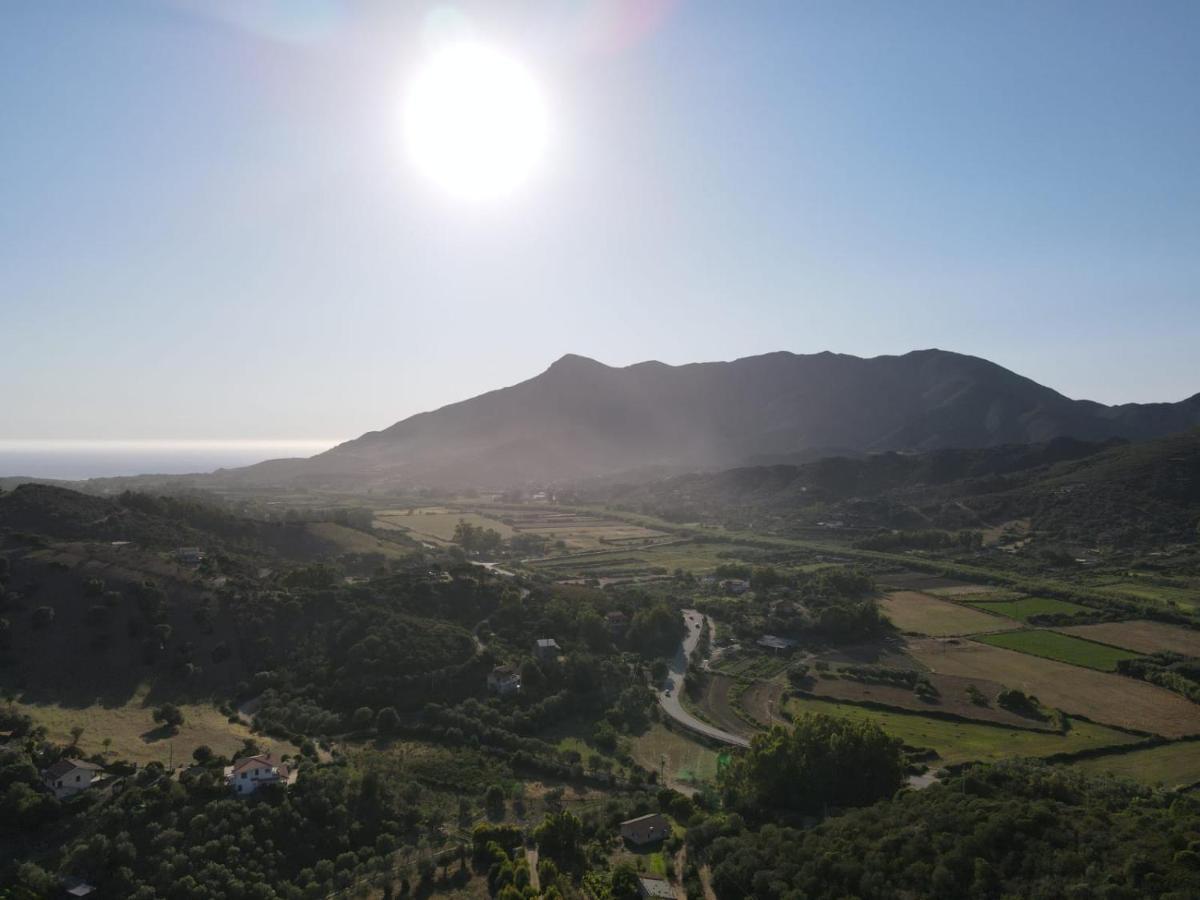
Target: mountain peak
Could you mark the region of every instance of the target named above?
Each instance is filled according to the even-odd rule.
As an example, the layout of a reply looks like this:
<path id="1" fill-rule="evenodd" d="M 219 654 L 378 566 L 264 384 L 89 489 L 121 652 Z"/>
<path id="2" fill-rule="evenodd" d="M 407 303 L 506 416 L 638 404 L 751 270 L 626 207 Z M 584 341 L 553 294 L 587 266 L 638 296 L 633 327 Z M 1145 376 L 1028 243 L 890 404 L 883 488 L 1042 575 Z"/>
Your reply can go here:
<path id="1" fill-rule="evenodd" d="M 605 369 L 610 367 L 591 358 L 572 353 L 567 353 L 551 364 L 547 371 L 579 371 Z"/>
<path id="2" fill-rule="evenodd" d="M 348 484 L 502 487 L 586 478 L 650 466 L 689 469 L 736 466 L 748 460 L 791 460 L 828 447 L 847 453 L 1045 442 L 1063 436 L 1094 442 L 1114 437 L 1140 440 L 1200 424 L 1200 408 L 1194 403 L 1112 407 L 1070 399 L 987 360 L 933 348 L 870 359 L 830 353 L 803 355 L 779 352 L 730 361 L 671 366 L 651 361 L 616 368 L 578 354 L 564 354 L 538 377 L 399 422 L 381 432 L 341 445 L 317 458 L 261 473 L 274 478 Z"/>

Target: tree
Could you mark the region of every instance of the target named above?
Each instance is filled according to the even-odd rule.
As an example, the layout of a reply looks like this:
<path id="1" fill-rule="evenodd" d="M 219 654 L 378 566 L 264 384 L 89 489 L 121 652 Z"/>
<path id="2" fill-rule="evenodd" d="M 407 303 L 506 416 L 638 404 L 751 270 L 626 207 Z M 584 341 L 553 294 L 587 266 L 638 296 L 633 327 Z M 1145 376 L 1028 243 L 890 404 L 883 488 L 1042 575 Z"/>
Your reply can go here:
<path id="1" fill-rule="evenodd" d="M 84 733 L 85 729 L 83 726 L 75 725 L 70 730 L 72 741 L 70 746 L 73 748 L 77 748 L 79 741 Z"/>
<path id="2" fill-rule="evenodd" d="M 548 814 L 540 825 L 534 831 L 534 837 L 537 842 L 540 853 L 553 860 L 561 866 L 570 867 L 577 863 L 580 853 L 580 836 L 582 828 L 581 821 L 568 810 L 556 813 Z"/>
<path id="3" fill-rule="evenodd" d="M 494 819 L 499 819 L 503 818 L 505 811 L 505 795 L 503 789 L 498 785 L 492 785 L 487 788 L 484 798 L 485 807 L 490 817 Z"/>
<path id="4" fill-rule="evenodd" d="M 719 780 L 727 805 L 753 815 L 779 808 L 808 813 L 820 813 L 826 805 L 854 806 L 867 804 L 896 793 L 903 782 L 901 742 L 885 733 L 876 723 L 806 713 L 789 729 L 778 725 L 754 738 L 748 751 L 720 773 Z"/>
<path id="5" fill-rule="evenodd" d="M 176 705 L 169 703 L 165 703 L 153 710 L 153 720 L 164 725 L 173 733 L 177 732 L 180 727 L 184 724 L 184 717 L 182 712 Z"/>
<path id="6" fill-rule="evenodd" d="M 352 720 L 355 729 L 360 730 L 370 728 L 375 716 L 370 707 L 363 706 L 355 710 Z"/>
<path id="7" fill-rule="evenodd" d="M 390 734 L 397 730 L 400 723 L 400 719 L 395 708 L 389 706 L 381 709 L 376 718 L 376 726 L 379 732 L 385 734 Z"/>
<path id="8" fill-rule="evenodd" d="M 637 611 L 631 620 L 627 635 L 627 640 L 631 646 L 647 657 L 674 655 L 684 635 L 684 623 L 681 615 L 663 602 L 652 607 Z"/>
<path id="9" fill-rule="evenodd" d="M 51 606 L 41 606 L 34 610 L 32 617 L 32 624 L 34 628 L 41 629 L 47 628 L 55 621 L 55 609 Z"/>
<path id="10" fill-rule="evenodd" d="M 208 746 L 202 744 L 195 748 L 192 755 L 194 759 L 197 763 L 202 765 L 210 761 L 214 755 L 212 749 Z"/>
<path id="11" fill-rule="evenodd" d="M 633 865 L 627 861 L 617 865 L 613 870 L 610 880 L 610 890 L 613 900 L 636 900 L 640 897 L 640 893 L 637 872 Z"/>

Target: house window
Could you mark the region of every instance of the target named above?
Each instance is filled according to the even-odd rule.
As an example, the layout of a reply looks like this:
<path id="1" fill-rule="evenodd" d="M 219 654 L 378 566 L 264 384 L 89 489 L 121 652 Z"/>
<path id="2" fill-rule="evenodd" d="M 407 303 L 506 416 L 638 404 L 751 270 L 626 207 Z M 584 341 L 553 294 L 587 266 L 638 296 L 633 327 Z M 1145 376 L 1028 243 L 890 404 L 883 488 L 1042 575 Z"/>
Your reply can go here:
<path id="1" fill-rule="evenodd" d="M 242 779 L 246 779 L 248 777 L 247 772 L 243 771 L 243 772 L 239 774 Z"/>
<path id="2" fill-rule="evenodd" d="M 76 775 L 75 778 L 76 782 L 78 782 L 81 780 L 81 776 L 80 775 Z"/>

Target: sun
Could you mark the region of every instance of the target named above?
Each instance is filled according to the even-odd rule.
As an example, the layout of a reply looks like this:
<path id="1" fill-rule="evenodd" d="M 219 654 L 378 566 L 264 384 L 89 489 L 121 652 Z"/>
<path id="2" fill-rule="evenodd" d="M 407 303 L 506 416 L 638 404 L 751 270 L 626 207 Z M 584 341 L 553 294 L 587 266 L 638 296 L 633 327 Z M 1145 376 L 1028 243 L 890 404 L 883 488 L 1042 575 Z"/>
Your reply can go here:
<path id="1" fill-rule="evenodd" d="M 518 59 L 494 46 L 472 41 L 445 45 L 433 53 L 414 74 L 405 96 L 403 121 L 405 141 L 410 159 L 418 171 L 452 195 L 465 200 L 484 201 L 507 196 L 527 181 L 546 155 L 549 133 L 547 109 L 541 88 L 531 71 Z"/>

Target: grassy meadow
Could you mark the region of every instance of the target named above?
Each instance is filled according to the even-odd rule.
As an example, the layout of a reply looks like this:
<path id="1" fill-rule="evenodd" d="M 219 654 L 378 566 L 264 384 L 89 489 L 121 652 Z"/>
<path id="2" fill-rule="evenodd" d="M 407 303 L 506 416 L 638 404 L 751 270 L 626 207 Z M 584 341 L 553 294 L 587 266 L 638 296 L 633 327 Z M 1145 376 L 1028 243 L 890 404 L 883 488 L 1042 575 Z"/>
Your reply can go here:
<path id="1" fill-rule="evenodd" d="M 1136 742 L 1138 738 L 1117 730 L 1075 719 L 1066 733 L 1024 730 L 986 724 L 957 722 L 914 713 L 881 710 L 802 697 L 788 699 L 786 707 L 791 714 L 818 713 L 873 722 L 908 745 L 936 750 L 944 764 L 950 765 L 972 761 L 988 762 L 1013 757 L 1039 757 Z"/>
<path id="2" fill-rule="evenodd" d="M 1077 604 L 1051 598 L 1024 597 L 1001 601 L 967 600 L 969 605 L 982 611 L 1005 616 L 1026 623 L 1031 616 L 1050 615 L 1072 615 L 1089 612 L 1088 608 Z"/>
<path id="3" fill-rule="evenodd" d="M 17 701 L 16 706 L 48 730 L 48 738 L 57 743 L 70 744 L 72 728 L 81 726 L 84 730 L 78 745 L 82 755 L 107 752 L 110 756 L 143 764 L 153 761 L 190 764 L 193 750 L 207 744 L 215 753 L 230 755 L 241 747 L 244 739 L 252 737 L 250 728 L 238 722 L 229 722 L 224 714 L 212 706 L 194 703 L 178 703 L 185 720 L 177 734 L 170 735 L 152 719 L 153 704 L 147 701 L 148 689 L 143 686 L 127 703 L 119 706 L 92 705 L 85 707 L 69 707 L 50 704 L 28 704 Z M 282 753 L 294 753 L 298 749 L 285 741 L 257 736 L 260 745 L 271 745 Z M 112 742 L 106 747 L 104 739 Z"/>
<path id="4" fill-rule="evenodd" d="M 1072 767 L 1094 775 L 1106 774 L 1131 779 L 1148 786 L 1163 786 L 1169 788 L 1194 785 L 1200 781 L 1200 742 L 1189 741 L 1167 744 L 1147 749 L 1083 760 L 1072 763 Z"/>
<path id="5" fill-rule="evenodd" d="M 975 639 L 990 645 L 1107 672 L 1114 672 L 1120 660 L 1136 658 L 1138 654 L 1115 647 L 1053 631 L 1034 629 L 999 634 L 983 635 Z"/>

